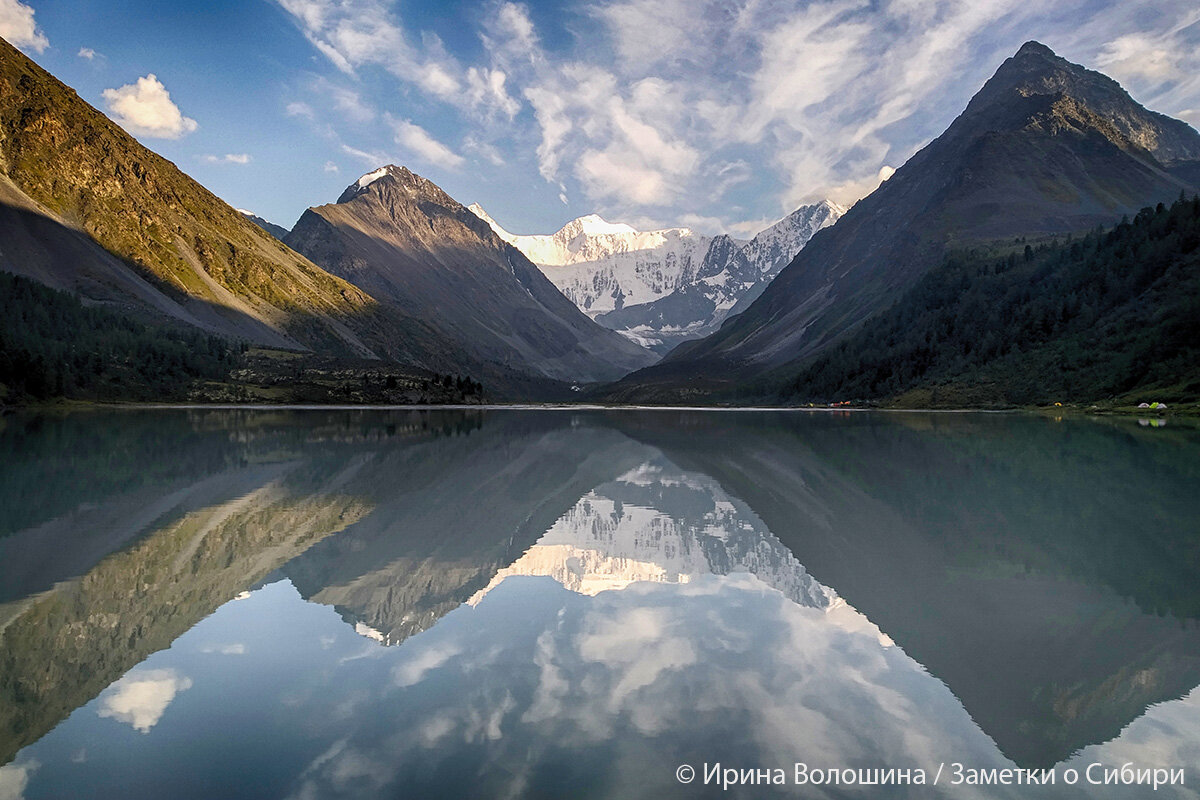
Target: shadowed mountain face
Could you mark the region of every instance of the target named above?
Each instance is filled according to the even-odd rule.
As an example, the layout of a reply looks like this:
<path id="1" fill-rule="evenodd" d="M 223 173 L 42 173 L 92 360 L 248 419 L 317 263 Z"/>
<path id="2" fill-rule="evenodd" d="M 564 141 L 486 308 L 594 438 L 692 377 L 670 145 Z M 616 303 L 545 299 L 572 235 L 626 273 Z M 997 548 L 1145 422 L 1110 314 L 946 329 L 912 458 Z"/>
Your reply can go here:
<path id="1" fill-rule="evenodd" d="M 247 211 L 239 209 L 239 212 L 247 219 L 277 239 L 281 241 L 285 238 L 288 233 L 287 229 L 279 225 L 272 223 L 265 219 Z"/>
<path id="2" fill-rule="evenodd" d="M 320 350 L 337 355 L 376 356 L 367 340 L 376 332 L 372 299 L 291 251 L 166 161 L 140 144 L 8 43 L 0 41 L 0 252 L 0 267 L 93 300 L 272 346 Z"/>
<path id="3" fill-rule="evenodd" d="M 1200 161 L 1200 135 L 1186 124 L 1142 108 L 1111 79 L 1061 59 L 1045 47 L 1032 41 L 1004 63 L 944 134 L 920 151 L 873 193 L 856 204 L 835 226 L 818 233 L 752 306 L 705 340 L 680 346 L 660 364 L 629 377 L 613 391 L 620 398 L 676 398 L 730 391 L 741 381 L 792 369 L 824 350 L 896 300 L 942 258 L 947 248 L 984 240 L 1078 231 L 1114 222 L 1148 204 L 1172 200 L 1195 187 L 1195 167 Z"/>
<path id="4" fill-rule="evenodd" d="M 627 438 L 601 425 L 564 426 L 561 421 L 530 414 L 493 417 L 472 434 L 387 450 L 371 468 L 372 494 L 381 504 L 371 517 L 287 565 L 284 572 L 306 599 L 333 606 L 348 622 L 389 644 L 396 644 L 431 626 L 486 587 L 499 571 L 513 563 L 588 490 L 610 479 L 615 472 L 637 466 Z"/>
<path id="5" fill-rule="evenodd" d="M 287 244 L 382 301 L 424 321 L 475 358 L 497 369 L 566 382 L 612 380 L 652 361 L 654 357 L 621 336 L 592 322 L 557 290 L 526 257 L 494 234 L 487 224 L 432 183 L 402 168 L 387 166 L 351 185 L 335 204 L 308 209 L 285 240 Z"/>

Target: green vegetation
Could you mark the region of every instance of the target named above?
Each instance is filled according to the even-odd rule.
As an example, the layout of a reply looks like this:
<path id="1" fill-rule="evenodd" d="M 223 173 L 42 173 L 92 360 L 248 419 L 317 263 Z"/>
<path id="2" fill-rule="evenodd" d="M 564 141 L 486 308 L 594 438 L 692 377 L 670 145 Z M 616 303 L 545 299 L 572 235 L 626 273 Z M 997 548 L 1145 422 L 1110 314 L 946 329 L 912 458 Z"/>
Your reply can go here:
<path id="1" fill-rule="evenodd" d="M 19 405 L 56 399 L 115 401 L 183 401 L 257 403 L 411 404 L 480 403 L 485 399 L 484 385 L 467 376 L 431 374 L 377 360 L 340 358 L 256 348 L 194 330 L 148 324 L 108 309 L 85 306 L 78 298 L 15 275 L 0 272 L 0 405 Z"/>
<path id="2" fill-rule="evenodd" d="M 978 248 L 952 254 L 889 309 L 864 325 L 863 329 L 809 365 L 783 389 L 787 401 L 890 401 L 906 405 L 1017 405 L 1154 400 L 1176 403 L 1200 398 L 1200 198 L 1181 198 L 1170 207 L 1147 208 L 1111 229 L 1037 246 L 1016 242 L 1004 250 Z"/>
<path id="3" fill-rule="evenodd" d="M 231 372 L 241 346 L 202 332 L 152 326 L 106 309 L 85 306 L 78 298 L 15 275 L 0 273 L 0 402 L 11 403 L 54 398 L 89 399 L 185 399 L 188 388 L 195 380 L 223 378 Z"/>

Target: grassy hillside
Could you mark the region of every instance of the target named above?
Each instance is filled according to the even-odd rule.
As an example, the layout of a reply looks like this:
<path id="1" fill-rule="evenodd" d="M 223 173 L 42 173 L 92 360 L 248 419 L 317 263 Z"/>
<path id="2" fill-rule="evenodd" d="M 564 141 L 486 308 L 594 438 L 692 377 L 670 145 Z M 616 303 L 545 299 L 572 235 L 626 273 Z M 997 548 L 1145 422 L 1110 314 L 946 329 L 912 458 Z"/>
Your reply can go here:
<path id="1" fill-rule="evenodd" d="M 803 369 L 782 391 L 788 401 L 892 400 L 915 405 L 996 405 L 1137 400 L 1193 401 L 1200 396 L 1200 197 L 1182 198 L 1170 207 L 1147 208 L 1112 229 L 1035 246 L 1016 243 L 1007 248 L 974 249 L 954 254 L 861 331 Z"/>

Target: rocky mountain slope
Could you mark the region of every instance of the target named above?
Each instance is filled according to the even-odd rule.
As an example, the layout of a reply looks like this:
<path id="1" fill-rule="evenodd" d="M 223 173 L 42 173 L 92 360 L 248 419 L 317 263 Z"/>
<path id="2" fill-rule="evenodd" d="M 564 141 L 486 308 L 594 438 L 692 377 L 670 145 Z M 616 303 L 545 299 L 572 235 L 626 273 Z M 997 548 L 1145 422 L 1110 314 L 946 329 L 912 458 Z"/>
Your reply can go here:
<path id="1" fill-rule="evenodd" d="M 345 281 L 335 278 L 279 243 L 164 159 L 149 150 L 8 43 L 0 40 L 0 241 L 0 267 L 95 301 L 265 345 L 359 356 L 379 355 L 367 340 L 379 332 L 372 299 Z"/>
<path id="2" fill-rule="evenodd" d="M 476 204 L 469 207 L 503 239 L 522 251 L 567 297 L 596 321 L 657 353 L 666 353 L 681 341 L 698 338 L 715 330 L 727 317 L 747 307 L 818 230 L 836 221 L 846 210 L 828 201 L 800 208 L 746 242 L 727 235 L 708 237 L 684 227 L 642 232 L 627 225 L 608 223 L 595 214 L 574 220 L 552 235 L 512 235 Z"/>
<path id="3" fill-rule="evenodd" d="M 592 322 L 555 288 L 523 254 L 497 237 L 485 223 L 429 181 L 401 167 L 388 166 L 366 175 L 346 189 L 336 203 L 308 209 L 285 239 L 286 244 L 388 305 L 430 326 L 481 363 L 525 375 L 567 382 L 612 380 L 653 361 L 653 356 L 624 338 Z"/>
<path id="4" fill-rule="evenodd" d="M 1142 108 L 1110 78 L 1063 60 L 1041 44 L 1030 42 L 1004 63 L 947 131 L 911 158 L 893 177 L 857 204 L 832 228 L 817 235 L 752 306 L 705 340 L 680 346 L 661 364 L 626 379 L 612 394 L 623 399 L 675 399 L 745 392 L 747 384 L 760 381 L 760 388 L 803 366 L 900 298 L 951 248 L 981 241 L 1081 231 L 1136 213 L 1142 206 L 1172 199 L 1193 188 L 1189 178 L 1200 159 L 1200 134 L 1185 124 Z"/>

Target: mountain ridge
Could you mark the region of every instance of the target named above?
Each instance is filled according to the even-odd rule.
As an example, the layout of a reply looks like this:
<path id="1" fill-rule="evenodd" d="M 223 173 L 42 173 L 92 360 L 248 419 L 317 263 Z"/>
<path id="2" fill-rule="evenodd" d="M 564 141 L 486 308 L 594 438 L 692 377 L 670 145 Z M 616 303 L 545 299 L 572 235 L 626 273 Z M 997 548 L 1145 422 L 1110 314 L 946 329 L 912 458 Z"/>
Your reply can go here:
<path id="1" fill-rule="evenodd" d="M 336 203 L 308 208 L 284 242 L 384 303 L 426 323 L 497 377 L 506 372 L 566 383 L 611 380 L 649 362 L 654 358 L 626 340 L 592 322 L 572 304 L 520 252 L 497 237 L 489 226 L 433 183 L 403 167 L 388 165 L 363 176 L 344 191 Z"/>
<path id="2" fill-rule="evenodd" d="M 9 43 L 0 40 L 0 215 L 5 229 L 15 231 L 0 254 L 1 267 L 87 298 L 237 338 L 297 350 L 320 349 L 356 357 L 377 356 L 371 339 L 374 301 L 353 286 L 330 275 L 270 237 L 167 160 L 149 150 Z"/>
<path id="3" fill-rule="evenodd" d="M 1166 127 L 1108 78 L 1062 59 L 1039 43 L 1029 43 L 1004 62 L 951 125 L 829 229 L 819 232 L 753 305 L 706 339 L 681 345 L 659 364 L 627 377 L 607 393 L 610 399 L 637 401 L 674 401 L 736 396 L 753 383 L 760 392 L 829 348 L 895 301 L 940 260 L 948 247 L 975 241 L 1083 231 L 1133 213 L 1146 204 L 1174 199 L 1191 184 L 1175 175 L 1187 174 L 1200 150 L 1200 135 L 1180 121 Z M 1151 151 L 1132 141 L 1121 129 L 1172 159 L 1170 172 Z M 1088 104 L 1090 100 L 1124 122 L 1107 121 Z"/>
<path id="4" fill-rule="evenodd" d="M 498 236 L 522 251 L 574 303 L 597 322 L 662 355 L 681 341 L 698 338 L 716 329 L 728 316 L 738 313 L 753 301 L 817 230 L 835 222 L 846 210 L 828 200 L 801 207 L 746 241 L 724 234 L 709 237 L 682 226 L 641 232 L 628 225 L 609 223 L 595 213 L 570 221 L 552 235 L 514 235 L 505 229 L 477 203 L 468 208 L 491 226 Z"/>

